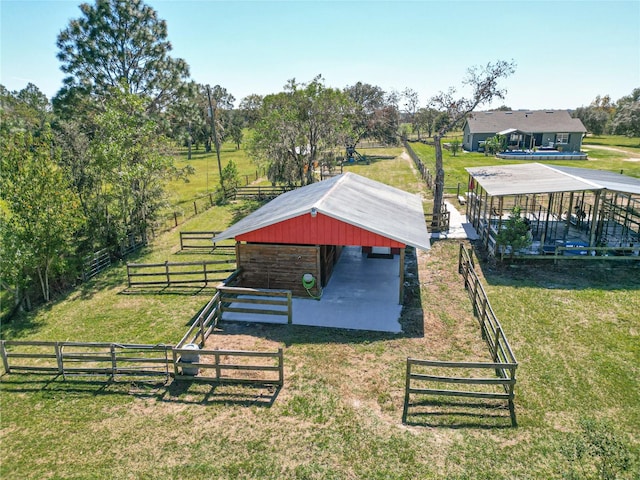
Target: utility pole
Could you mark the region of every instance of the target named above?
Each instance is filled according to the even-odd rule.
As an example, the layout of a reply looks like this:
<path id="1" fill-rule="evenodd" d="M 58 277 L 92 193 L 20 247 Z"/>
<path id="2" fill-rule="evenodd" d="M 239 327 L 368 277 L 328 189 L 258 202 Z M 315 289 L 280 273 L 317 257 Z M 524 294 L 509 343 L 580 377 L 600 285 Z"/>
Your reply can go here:
<path id="1" fill-rule="evenodd" d="M 208 113 L 210 118 L 212 134 L 216 151 L 220 179 L 220 183 L 224 190 L 222 171 L 220 153 L 220 147 L 216 129 L 215 124 L 215 109 L 213 106 L 211 96 L 210 88 L 207 84 L 207 92 L 209 105 L 209 109 Z M 207 173 L 207 191 L 208 189 L 208 171 Z M 216 108 L 217 106 L 217 100 L 216 102 Z"/>

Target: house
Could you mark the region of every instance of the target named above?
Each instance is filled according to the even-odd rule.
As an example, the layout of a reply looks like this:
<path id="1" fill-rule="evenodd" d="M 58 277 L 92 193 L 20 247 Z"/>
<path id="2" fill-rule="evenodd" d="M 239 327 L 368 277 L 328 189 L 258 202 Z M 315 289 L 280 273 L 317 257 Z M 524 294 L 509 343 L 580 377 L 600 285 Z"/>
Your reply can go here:
<path id="1" fill-rule="evenodd" d="M 572 117 L 567 110 L 539 110 L 533 111 L 520 110 L 516 111 L 497 111 L 477 112 L 470 115 L 466 120 L 463 127 L 463 148 L 468 151 L 483 151 L 483 144 L 489 138 L 499 134 L 506 136 L 509 149 L 518 150 L 551 149 L 569 152 L 579 152 L 586 129 L 580 120 Z"/>
<path id="2" fill-rule="evenodd" d="M 265 289 L 285 289 L 300 297 L 321 297 L 323 288 L 327 285 L 344 247 L 357 247 L 359 252 L 375 261 L 399 257 L 398 283 L 400 304 L 403 298 L 404 257 L 406 245 L 428 251 L 430 244 L 420 197 L 352 173 L 347 173 L 288 192 L 276 198 L 215 237 L 213 242 L 235 238 L 237 263 L 239 271 L 238 286 Z"/>

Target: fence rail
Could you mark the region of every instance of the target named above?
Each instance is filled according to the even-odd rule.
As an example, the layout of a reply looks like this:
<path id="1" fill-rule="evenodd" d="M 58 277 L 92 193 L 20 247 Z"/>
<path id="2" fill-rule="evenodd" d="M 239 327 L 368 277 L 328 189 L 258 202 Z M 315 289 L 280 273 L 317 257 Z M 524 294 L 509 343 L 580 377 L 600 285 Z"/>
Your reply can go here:
<path id="1" fill-rule="evenodd" d="M 0 344 L 0 354 L 6 373 L 34 373 L 62 375 L 65 380 L 70 376 L 82 375 L 87 376 L 106 375 L 115 380 L 117 376 L 136 377 L 164 376 L 166 381 L 172 376 L 177 380 L 186 379 L 210 382 L 238 383 L 282 386 L 284 382 L 284 365 L 282 348 L 276 352 L 254 351 L 212 350 L 196 350 L 165 345 L 125 344 L 78 342 L 10 341 L 4 339 Z"/>
<path id="2" fill-rule="evenodd" d="M 217 291 L 206 305 L 178 344 L 176 348 L 182 348 L 187 344 L 197 344 L 201 347 L 203 347 L 207 339 L 216 327 L 221 317 L 220 291 Z"/>
<path id="3" fill-rule="evenodd" d="M 288 290 L 262 289 L 247 288 L 226 286 L 219 286 L 218 289 L 221 295 L 220 299 L 222 306 L 222 312 L 227 312 L 257 315 L 274 315 L 287 317 L 287 323 L 292 324 L 292 292 Z"/>
<path id="4" fill-rule="evenodd" d="M 154 375 L 169 376 L 168 362 L 171 346 L 163 345 L 69 342 L 22 341 L 2 340 L 0 344 L 0 352 L 5 372 L 55 373 L 61 375 L 65 378 L 70 375 L 110 375 L 113 379 L 116 375 L 137 376 L 147 376 Z"/>
<path id="5" fill-rule="evenodd" d="M 254 198 L 262 200 L 265 199 L 271 199 L 289 191 L 296 189 L 299 187 L 291 186 L 244 186 L 236 189 L 233 195 L 233 199 L 246 198 Z"/>
<path id="6" fill-rule="evenodd" d="M 505 400 L 508 404 L 512 426 L 517 425 L 513 400 L 514 396 L 515 375 L 517 364 L 497 363 L 448 362 L 407 358 L 405 396 L 402 421 L 406 424 L 411 395 L 458 397 L 486 400 Z M 487 370 L 506 372 L 506 376 L 489 377 L 480 375 Z M 428 387 L 420 386 L 426 383 Z"/>
<path id="7" fill-rule="evenodd" d="M 453 396 L 486 400 L 503 400 L 507 402 L 512 425 L 517 426 L 514 399 L 514 389 L 518 364 L 500 323 L 491 306 L 485 291 L 474 268 L 473 256 L 460 244 L 458 272 L 463 276 L 465 288 L 468 292 L 473 305 L 474 313 L 478 320 L 482 336 L 487 343 L 491 356 L 492 362 L 447 362 L 407 358 L 407 364 L 403 420 L 405 424 L 410 404 L 410 395 Z M 429 382 L 443 388 L 427 388 L 415 386 L 421 382 Z M 487 370 L 494 370 L 496 377 L 487 377 L 481 373 Z M 460 374 L 449 373 L 457 370 Z M 468 387 L 462 390 L 460 386 Z M 455 385 L 456 389 L 450 386 Z"/>
<path id="8" fill-rule="evenodd" d="M 425 214 L 425 220 L 427 224 L 432 232 L 445 232 L 449 230 L 450 226 L 450 212 L 445 209 L 444 211 L 438 214 L 434 213 L 429 214 Z"/>
<path id="9" fill-rule="evenodd" d="M 86 281 L 107 268 L 111 265 L 111 258 L 108 249 L 102 249 L 91 254 L 83 257 L 83 280 Z"/>
<path id="10" fill-rule="evenodd" d="M 178 379 L 184 379 L 208 382 L 217 382 L 249 384 L 274 385 L 282 386 L 284 382 L 284 372 L 283 351 L 280 347 L 277 352 L 240 351 L 236 350 L 195 350 L 174 348 L 173 355 L 174 377 Z M 194 353 L 198 355 L 194 362 Z M 213 362 L 201 360 L 209 360 L 213 358 Z M 186 356 L 189 361 L 184 361 Z"/>
<path id="11" fill-rule="evenodd" d="M 191 250 L 208 250 L 212 253 L 235 254 L 235 241 L 231 240 L 223 243 L 213 243 L 212 238 L 221 232 L 211 231 L 180 231 L 180 251 Z"/>
<path id="12" fill-rule="evenodd" d="M 133 264 L 127 263 L 127 276 L 129 288 L 137 286 L 169 286 L 201 284 L 205 286 L 225 280 L 229 273 L 235 272 L 235 259 L 227 260 L 195 262 L 168 262 L 152 264 Z M 234 265 L 230 269 L 228 265 Z"/>

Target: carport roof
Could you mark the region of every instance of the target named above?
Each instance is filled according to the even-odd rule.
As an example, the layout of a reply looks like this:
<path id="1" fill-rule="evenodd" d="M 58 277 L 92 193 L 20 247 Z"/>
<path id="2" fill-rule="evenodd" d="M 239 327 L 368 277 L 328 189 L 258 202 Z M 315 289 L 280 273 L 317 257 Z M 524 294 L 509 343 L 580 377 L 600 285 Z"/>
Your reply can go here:
<path id="1" fill-rule="evenodd" d="M 235 237 L 306 214 L 320 213 L 346 223 L 417 248 L 428 250 L 430 246 L 421 197 L 350 172 L 288 192 L 279 196 L 222 232 L 213 239 L 214 242 Z"/>
<path id="2" fill-rule="evenodd" d="M 473 167 L 465 169 L 484 189 L 491 196 L 578 191 L 591 190 L 605 190 L 635 194 L 640 194 L 640 179 L 606 171 L 582 168 L 545 165 L 538 163 L 528 163 L 499 166 Z"/>

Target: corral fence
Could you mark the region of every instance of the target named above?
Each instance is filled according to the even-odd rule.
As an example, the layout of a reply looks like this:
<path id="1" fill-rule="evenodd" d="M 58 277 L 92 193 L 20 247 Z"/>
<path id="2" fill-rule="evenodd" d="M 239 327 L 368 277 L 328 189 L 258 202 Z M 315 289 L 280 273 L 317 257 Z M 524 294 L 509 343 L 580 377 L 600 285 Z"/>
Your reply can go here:
<path id="1" fill-rule="evenodd" d="M 155 345 L 77 342 L 25 341 L 1 340 L 0 351 L 5 373 L 51 373 L 61 375 L 65 378 L 72 375 L 107 375 L 114 379 L 117 375 L 132 376 L 163 376 L 168 378 L 170 373 L 169 365 L 171 346 L 159 344 Z"/>
<path id="2" fill-rule="evenodd" d="M 282 317 L 286 317 L 286 322 L 292 324 L 292 293 L 290 290 L 268 289 L 245 288 L 226 285 L 218 287 L 223 312 L 256 316 L 264 315 Z"/>
<path id="3" fill-rule="evenodd" d="M 283 352 L 281 348 L 277 352 L 193 349 L 193 345 L 187 344 L 181 347 L 161 344 L 156 345 L 76 342 L 16 341 L 2 340 L 0 344 L 0 352 L 5 372 L 9 374 L 16 373 L 49 374 L 61 375 L 65 380 L 72 376 L 108 376 L 112 382 L 124 377 L 128 382 L 134 378 L 165 377 L 165 383 L 172 377 L 178 380 L 191 380 L 216 383 L 235 383 L 282 386 L 284 382 Z"/>
<path id="4" fill-rule="evenodd" d="M 449 230 L 450 224 L 450 214 L 445 205 L 442 205 L 441 212 L 437 214 L 435 211 L 430 214 L 425 214 L 425 219 L 429 227 L 432 232 L 445 232 Z M 421 177 L 429 189 L 433 191 L 434 187 L 435 178 L 430 171 L 425 165 L 421 159 L 415 152 L 405 137 L 402 140 L 404 146 L 420 173 Z M 459 193 L 459 185 L 457 190 Z"/>
<path id="5" fill-rule="evenodd" d="M 220 233 L 215 231 L 180 231 L 180 251 L 188 251 L 199 250 L 197 251 L 207 250 L 211 253 L 222 254 L 235 255 L 235 240 L 231 239 L 232 240 L 215 243 L 212 242 L 213 237 Z"/>
<path id="6" fill-rule="evenodd" d="M 447 232 L 450 227 L 450 213 L 445 207 L 444 211 L 439 214 L 425 214 L 425 220 L 431 232 Z"/>
<path id="7" fill-rule="evenodd" d="M 465 288 L 468 292 L 473 305 L 474 313 L 478 320 L 482 336 L 486 341 L 492 358 L 492 362 L 447 362 L 407 358 L 407 364 L 403 423 L 406 423 L 410 401 L 410 395 L 424 395 L 440 397 L 460 397 L 483 400 L 503 400 L 507 402 L 512 425 L 517 426 L 514 401 L 514 389 L 516 381 L 516 372 L 518 364 L 500 323 L 492 309 L 485 291 L 474 268 L 471 255 L 461 243 L 459 257 L 459 272 L 463 276 Z M 484 372 L 492 370 L 495 372 L 495 377 L 488 377 Z M 418 386 L 426 384 L 430 386 Z"/>
<path id="8" fill-rule="evenodd" d="M 229 194 L 234 200 L 241 199 L 246 199 L 269 200 L 289 191 L 299 188 L 295 186 L 246 186 L 242 187 L 239 187 Z"/>
<path id="9" fill-rule="evenodd" d="M 128 287 L 161 286 L 167 287 L 185 285 L 202 285 L 207 287 L 211 284 L 223 281 L 227 278 L 229 273 L 235 272 L 235 258 L 227 260 L 192 262 L 171 262 L 143 264 L 139 263 L 127 263 L 127 273 Z"/>
<path id="10" fill-rule="evenodd" d="M 111 264 L 111 257 L 108 249 L 101 249 L 83 258 L 82 279 L 86 281 L 95 276 L 102 271 L 108 268 Z"/>

